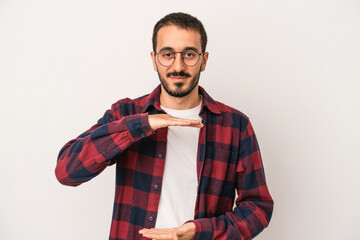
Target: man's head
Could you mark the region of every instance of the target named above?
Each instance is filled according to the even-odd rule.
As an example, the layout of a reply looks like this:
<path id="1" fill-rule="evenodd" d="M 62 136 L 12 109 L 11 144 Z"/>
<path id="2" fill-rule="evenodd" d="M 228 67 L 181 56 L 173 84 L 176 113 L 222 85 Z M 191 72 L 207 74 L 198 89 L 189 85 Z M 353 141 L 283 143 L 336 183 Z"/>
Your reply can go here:
<path id="1" fill-rule="evenodd" d="M 205 52 L 206 51 L 207 39 L 207 35 L 204 27 L 202 23 L 196 18 L 188 14 L 180 12 L 176 13 L 172 13 L 167 15 L 161 19 L 155 24 L 152 37 L 153 51 L 156 52 L 157 42 L 157 36 L 159 29 L 166 26 L 171 25 L 177 26 L 178 28 L 188 30 L 193 30 L 199 33 L 201 37 L 201 52 Z"/>
<path id="2" fill-rule="evenodd" d="M 206 48 L 207 38 L 205 30 L 201 22 L 197 19 L 188 14 L 182 13 L 172 13 L 159 20 L 155 25 L 152 39 L 154 52 L 151 52 L 154 68 L 158 75 L 163 89 L 170 95 L 174 97 L 185 97 L 198 87 L 200 72 L 205 70 L 208 54 L 205 50 Z M 190 48 L 193 52 L 188 52 Z M 168 61 L 164 63 L 166 57 Z M 184 52 L 182 54 L 175 52 Z"/>

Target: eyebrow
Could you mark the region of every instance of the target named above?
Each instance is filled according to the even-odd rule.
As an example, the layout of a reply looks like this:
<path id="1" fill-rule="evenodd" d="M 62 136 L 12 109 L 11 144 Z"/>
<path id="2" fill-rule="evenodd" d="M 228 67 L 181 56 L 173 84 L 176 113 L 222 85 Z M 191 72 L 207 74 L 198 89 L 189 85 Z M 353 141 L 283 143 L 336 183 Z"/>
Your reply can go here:
<path id="1" fill-rule="evenodd" d="M 193 50 L 199 53 L 201 52 L 199 51 L 198 50 L 198 49 L 194 47 L 186 47 L 181 51 L 189 50 Z M 176 51 L 171 47 L 164 47 L 160 49 L 159 52 L 167 50 Z"/>

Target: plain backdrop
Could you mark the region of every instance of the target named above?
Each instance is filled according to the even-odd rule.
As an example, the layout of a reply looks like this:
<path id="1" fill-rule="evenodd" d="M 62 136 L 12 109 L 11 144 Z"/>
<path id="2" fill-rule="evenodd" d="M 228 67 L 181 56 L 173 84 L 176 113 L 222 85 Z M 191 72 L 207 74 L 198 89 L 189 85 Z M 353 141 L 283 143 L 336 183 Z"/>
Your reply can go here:
<path id="1" fill-rule="evenodd" d="M 200 83 L 213 98 L 238 109 L 250 117 L 260 144 L 268 186 L 275 201 L 273 217 L 268 228 L 258 236 L 258 240 L 349 239 L 360 239 L 360 190 L 359 186 L 360 102 L 360 2 L 356 0 L 283 0 L 191 1 L 49 0 L 0 0 L 0 239 L 9 240 L 32 239 L 72 240 L 79 239 L 96 240 L 108 238 L 114 197 L 115 167 L 110 167 L 94 179 L 75 188 L 61 185 L 54 175 L 58 152 L 64 144 L 92 126 L 115 101 L 126 97 L 135 98 L 151 92 L 160 82 L 150 59 L 152 29 L 156 22 L 168 13 L 181 11 L 192 14 L 202 21 L 207 31 L 209 59 L 206 71 L 201 74 Z"/>

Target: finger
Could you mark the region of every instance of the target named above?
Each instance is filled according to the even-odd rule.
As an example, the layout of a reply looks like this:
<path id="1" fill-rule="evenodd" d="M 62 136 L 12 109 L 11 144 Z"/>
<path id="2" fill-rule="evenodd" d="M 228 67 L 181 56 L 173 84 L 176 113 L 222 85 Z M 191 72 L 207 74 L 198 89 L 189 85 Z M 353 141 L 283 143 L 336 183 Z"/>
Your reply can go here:
<path id="1" fill-rule="evenodd" d="M 164 240 L 172 240 L 173 238 L 171 233 L 144 233 L 143 236 L 151 239 Z"/>
<path id="2" fill-rule="evenodd" d="M 168 115 L 167 119 L 172 120 L 179 121 L 183 121 L 196 123 L 200 123 L 202 121 L 200 120 L 191 119 L 181 118 L 175 117 Z"/>
<path id="3" fill-rule="evenodd" d="M 184 127 L 190 127 L 201 128 L 205 125 L 201 124 L 193 124 L 189 125 L 178 125 Z"/>
<path id="4" fill-rule="evenodd" d="M 164 229 L 158 228 L 160 229 L 156 228 L 153 228 L 149 229 L 143 229 L 139 231 L 139 233 L 144 234 L 144 233 L 149 234 L 162 234 L 170 232 L 170 229 Z"/>
<path id="5" fill-rule="evenodd" d="M 173 234 L 172 238 L 173 236 L 173 240 L 178 240 L 177 234 L 176 231 L 173 231 L 172 236 Z"/>
<path id="6" fill-rule="evenodd" d="M 194 127 L 201 128 L 205 125 L 201 123 L 202 124 L 197 124 L 189 125 L 189 127 Z"/>
<path id="7" fill-rule="evenodd" d="M 199 124 L 202 122 L 199 120 L 185 119 L 176 119 L 179 120 L 181 122 L 185 122 L 193 124 Z"/>
<path id="8" fill-rule="evenodd" d="M 194 123 L 182 122 L 178 122 L 180 123 L 176 123 L 172 124 L 172 126 L 176 126 L 191 127 L 201 127 L 202 125 L 198 123 Z"/>
<path id="9" fill-rule="evenodd" d="M 153 229 L 149 229 L 142 231 L 143 236 L 149 238 L 157 239 L 162 240 L 171 240 L 175 239 L 178 240 L 177 233 L 177 228 L 165 229 L 159 229 L 151 228 Z"/>
<path id="10" fill-rule="evenodd" d="M 145 232 L 149 231 L 149 229 L 145 228 L 142 229 L 138 231 L 140 232 L 138 233 L 143 234 Z"/>
<path id="11" fill-rule="evenodd" d="M 173 121 L 169 122 L 169 125 L 174 126 L 192 126 L 201 127 L 203 124 L 199 121 L 187 120 L 183 120 L 184 119 L 180 120 L 171 120 Z"/>
<path id="12" fill-rule="evenodd" d="M 161 234 L 168 233 L 169 231 L 169 229 L 162 229 L 150 228 L 152 229 L 147 229 L 143 231 L 142 232 L 142 233 L 153 234 Z"/>
<path id="13" fill-rule="evenodd" d="M 138 231 L 149 231 L 157 229 L 155 228 L 144 228 L 142 229 Z"/>

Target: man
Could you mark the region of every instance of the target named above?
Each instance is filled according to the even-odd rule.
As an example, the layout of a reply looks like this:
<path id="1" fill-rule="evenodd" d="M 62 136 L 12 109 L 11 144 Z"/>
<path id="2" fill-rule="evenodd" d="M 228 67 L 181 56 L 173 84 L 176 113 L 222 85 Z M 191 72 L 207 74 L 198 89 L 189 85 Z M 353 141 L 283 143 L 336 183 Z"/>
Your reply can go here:
<path id="1" fill-rule="evenodd" d="M 136 99 L 122 99 L 115 103 L 93 127 L 69 142 L 60 150 L 55 174 L 62 184 L 76 186 L 93 178 L 108 166 L 116 163 L 116 183 L 115 200 L 109 239 L 237 239 L 251 239 L 261 232 L 268 224 L 272 214 L 273 202 L 266 185 L 263 167 L 257 141 L 248 117 L 239 111 L 219 102 L 213 100 L 199 84 L 200 73 L 205 70 L 209 54 L 206 50 L 207 36 L 202 23 L 196 18 L 184 13 L 172 13 L 161 19 L 154 27 L 152 61 L 161 83 L 152 93 Z M 235 190 L 238 195 L 235 201 Z M 236 206 L 233 210 L 234 199 Z"/>

